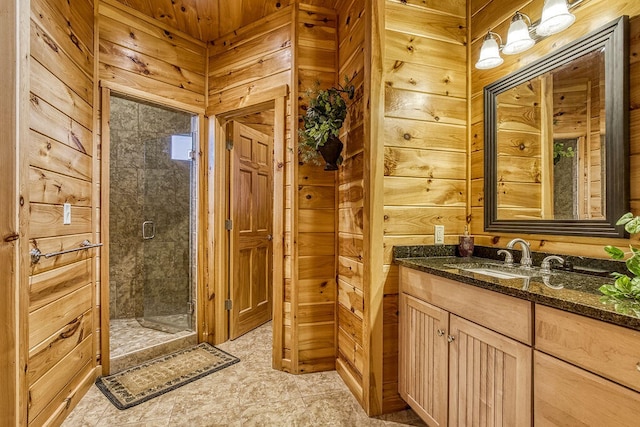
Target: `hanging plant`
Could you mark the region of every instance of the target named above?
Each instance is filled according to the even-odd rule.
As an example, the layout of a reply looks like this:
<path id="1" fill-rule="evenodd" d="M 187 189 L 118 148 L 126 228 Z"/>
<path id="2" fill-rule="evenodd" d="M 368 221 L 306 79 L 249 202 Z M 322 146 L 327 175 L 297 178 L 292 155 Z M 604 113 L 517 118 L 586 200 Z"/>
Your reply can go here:
<path id="1" fill-rule="evenodd" d="M 350 100 L 353 99 L 355 90 L 349 79 L 345 77 L 345 85 L 326 89 L 319 89 L 319 81 L 313 89 L 307 90 L 306 95 L 309 101 L 306 113 L 303 117 L 303 127 L 299 129 L 299 134 L 298 148 L 301 161 L 308 163 L 321 165 L 320 156 L 326 161 L 325 170 L 337 170 L 342 160 L 341 152 L 343 145 L 338 136 L 347 114 L 348 108 L 344 95 Z"/>

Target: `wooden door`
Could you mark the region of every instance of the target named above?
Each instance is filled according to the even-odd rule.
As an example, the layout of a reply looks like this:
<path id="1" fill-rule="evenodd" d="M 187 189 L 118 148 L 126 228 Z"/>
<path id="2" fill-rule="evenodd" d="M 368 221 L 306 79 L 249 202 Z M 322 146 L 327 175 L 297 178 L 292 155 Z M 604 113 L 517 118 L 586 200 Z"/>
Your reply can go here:
<path id="1" fill-rule="evenodd" d="M 399 392 L 403 398 L 421 418 L 431 426 L 447 426 L 448 348 L 447 342 L 448 320 L 448 312 L 424 302 L 402 292 L 400 296 L 399 351 Z"/>
<path id="2" fill-rule="evenodd" d="M 451 314 L 450 320 L 449 379 L 449 426 L 531 426 L 531 389 L 532 351 L 530 347 Z"/>
<path id="3" fill-rule="evenodd" d="M 233 147 L 231 151 L 230 190 L 231 233 L 230 264 L 230 290 L 231 300 L 230 338 L 234 339 L 268 321 L 272 318 L 272 152 L 272 138 L 237 122 L 230 122 L 230 133 L 233 137 Z"/>

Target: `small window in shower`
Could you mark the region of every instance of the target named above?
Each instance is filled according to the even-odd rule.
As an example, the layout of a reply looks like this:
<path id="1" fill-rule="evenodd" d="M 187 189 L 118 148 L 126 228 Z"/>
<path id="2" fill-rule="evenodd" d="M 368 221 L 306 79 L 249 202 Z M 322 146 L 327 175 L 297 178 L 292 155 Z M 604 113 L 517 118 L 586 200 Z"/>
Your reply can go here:
<path id="1" fill-rule="evenodd" d="M 189 134 L 185 135 L 184 134 L 180 135 L 171 135 L 171 160 L 185 160 L 189 161 L 193 159 L 191 158 L 192 144 L 192 136 Z"/>

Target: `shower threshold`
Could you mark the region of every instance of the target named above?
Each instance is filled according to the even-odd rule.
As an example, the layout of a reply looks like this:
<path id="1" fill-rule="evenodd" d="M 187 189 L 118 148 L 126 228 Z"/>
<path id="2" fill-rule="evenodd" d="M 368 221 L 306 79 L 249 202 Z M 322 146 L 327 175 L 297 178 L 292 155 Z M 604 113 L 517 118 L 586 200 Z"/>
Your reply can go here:
<path id="1" fill-rule="evenodd" d="M 137 318 L 138 323 L 143 327 L 156 330 L 167 333 L 174 334 L 184 331 L 189 331 L 191 328 L 189 324 L 189 316 L 182 314 L 177 315 L 148 316 L 143 318 Z"/>
<path id="2" fill-rule="evenodd" d="M 185 328 L 173 333 L 161 330 L 142 326 L 138 320 L 134 318 L 126 319 L 111 319 L 110 324 L 110 373 L 115 373 L 127 368 L 137 365 L 145 361 L 197 344 L 197 338 L 196 333 Z"/>

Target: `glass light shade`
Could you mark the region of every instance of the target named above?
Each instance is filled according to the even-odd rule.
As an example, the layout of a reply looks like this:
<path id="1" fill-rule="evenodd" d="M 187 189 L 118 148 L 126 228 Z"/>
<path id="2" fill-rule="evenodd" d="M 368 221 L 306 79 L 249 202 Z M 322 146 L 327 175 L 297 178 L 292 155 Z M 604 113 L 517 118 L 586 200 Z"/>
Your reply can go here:
<path id="1" fill-rule="evenodd" d="M 508 29 L 507 41 L 502 50 L 504 54 L 511 55 L 523 52 L 534 46 L 535 42 L 531 37 L 529 33 L 529 27 L 525 21 L 524 16 L 517 11 Z"/>
<path id="2" fill-rule="evenodd" d="M 488 33 L 484 40 L 481 48 L 480 55 L 479 59 L 475 65 L 476 69 L 490 69 L 498 66 L 502 64 L 503 60 L 500 55 L 499 50 L 499 46 L 495 38 L 493 37 L 492 33 Z"/>
<path id="3" fill-rule="evenodd" d="M 566 0 L 545 0 L 541 19 L 536 29 L 537 34 L 541 36 L 548 36 L 562 31 L 572 25 L 575 20 L 575 16 L 569 12 Z"/>

